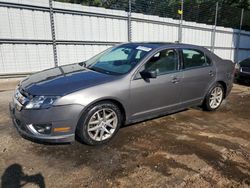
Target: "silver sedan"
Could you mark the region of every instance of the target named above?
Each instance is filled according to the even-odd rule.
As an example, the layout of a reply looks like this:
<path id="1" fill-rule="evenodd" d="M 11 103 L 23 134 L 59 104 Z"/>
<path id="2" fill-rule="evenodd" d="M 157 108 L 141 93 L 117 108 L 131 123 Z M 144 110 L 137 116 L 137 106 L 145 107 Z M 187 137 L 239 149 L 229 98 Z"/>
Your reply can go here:
<path id="1" fill-rule="evenodd" d="M 217 109 L 230 92 L 232 87 L 234 71 L 234 65 L 231 61 L 222 59 L 203 47 L 185 44 L 165 43 L 126 43 L 110 48 L 87 61 L 58 67 L 42 71 L 34 74 L 21 81 L 17 87 L 10 106 L 11 113 L 13 121 L 21 135 L 29 139 L 50 142 L 69 142 L 74 141 L 77 135 L 85 144 L 96 145 L 106 143 L 116 134 L 120 126 L 164 115 L 195 106 L 202 106 L 204 110 L 213 111 Z"/>

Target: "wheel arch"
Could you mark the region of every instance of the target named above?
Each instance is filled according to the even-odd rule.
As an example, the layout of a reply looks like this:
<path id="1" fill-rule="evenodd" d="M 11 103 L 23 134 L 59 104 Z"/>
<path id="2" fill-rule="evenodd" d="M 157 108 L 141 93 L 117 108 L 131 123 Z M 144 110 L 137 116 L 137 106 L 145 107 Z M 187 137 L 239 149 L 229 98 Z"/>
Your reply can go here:
<path id="1" fill-rule="evenodd" d="M 226 98 L 227 86 L 225 82 L 221 80 L 217 81 L 216 81 L 211 84 L 208 88 L 204 96 L 202 104 L 203 103 L 204 103 L 206 97 L 208 93 L 212 90 L 214 86 L 218 83 L 222 85 L 224 91 L 223 98 L 224 100 Z"/>
<path id="2" fill-rule="evenodd" d="M 227 90 L 227 86 L 225 82 L 223 81 L 217 81 L 217 83 L 221 84 L 224 90 L 223 98 L 227 97 L 226 96 Z"/>
<path id="3" fill-rule="evenodd" d="M 114 105 L 118 105 L 117 106 L 121 112 L 122 118 L 122 124 L 124 124 L 126 120 L 127 116 L 126 112 L 125 107 L 122 102 L 121 102 L 117 99 L 109 97 L 105 98 L 103 98 L 96 100 L 92 102 L 86 106 L 85 107 L 80 114 L 78 118 L 78 122 L 82 116 L 90 106 L 92 106 L 98 103 L 105 102 L 110 102 L 116 104 Z"/>

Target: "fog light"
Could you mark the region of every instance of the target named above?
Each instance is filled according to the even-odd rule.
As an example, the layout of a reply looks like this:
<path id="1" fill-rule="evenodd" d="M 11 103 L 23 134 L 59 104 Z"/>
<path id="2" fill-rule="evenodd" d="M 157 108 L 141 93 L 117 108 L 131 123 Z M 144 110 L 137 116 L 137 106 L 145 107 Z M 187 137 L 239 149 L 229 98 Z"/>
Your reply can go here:
<path id="1" fill-rule="evenodd" d="M 27 126 L 30 130 L 32 132 L 35 134 L 45 134 L 47 135 L 51 133 L 51 131 L 52 125 L 50 124 L 31 124 Z"/>

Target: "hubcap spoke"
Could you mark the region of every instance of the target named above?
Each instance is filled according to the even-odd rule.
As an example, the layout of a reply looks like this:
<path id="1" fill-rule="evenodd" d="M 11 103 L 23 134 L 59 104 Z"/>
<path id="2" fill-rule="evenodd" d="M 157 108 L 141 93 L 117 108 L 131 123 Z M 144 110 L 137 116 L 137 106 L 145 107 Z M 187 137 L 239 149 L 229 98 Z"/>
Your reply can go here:
<path id="1" fill-rule="evenodd" d="M 107 133 L 110 134 L 110 133 L 105 126 L 104 128 L 103 126 L 103 130 Z"/>
<path id="2" fill-rule="evenodd" d="M 100 141 L 104 140 L 103 139 L 104 131 L 102 128 L 100 135 Z"/>
<path id="3" fill-rule="evenodd" d="M 98 120 L 101 121 L 102 119 L 100 115 L 100 112 L 98 110 L 97 114 Z"/>
<path id="4" fill-rule="evenodd" d="M 100 126 L 94 126 L 96 127 L 89 128 L 88 132 L 89 131 L 94 131 L 100 128 L 98 127 Z"/>
<path id="5" fill-rule="evenodd" d="M 106 121 L 106 124 L 110 124 L 117 119 L 116 118 L 116 117 L 113 118 Z"/>
<path id="6" fill-rule="evenodd" d="M 115 127 L 109 123 L 106 123 L 107 126 L 113 128 Z"/>
<path id="7" fill-rule="evenodd" d="M 106 117 L 106 119 L 109 119 L 113 114 L 114 116 L 114 112 L 109 113 Z"/>
<path id="8" fill-rule="evenodd" d="M 94 121 L 90 121 L 89 124 L 93 125 L 94 124 L 95 125 L 99 123 L 99 121 L 97 120 L 92 120 Z"/>
<path id="9" fill-rule="evenodd" d="M 99 132 L 99 129 L 97 129 L 96 133 L 95 131 L 94 139 L 96 139 Z"/>
<path id="10" fill-rule="evenodd" d="M 213 108 L 214 104 L 214 100 L 213 99 L 210 103 L 210 107 L 211 105 Z"/>

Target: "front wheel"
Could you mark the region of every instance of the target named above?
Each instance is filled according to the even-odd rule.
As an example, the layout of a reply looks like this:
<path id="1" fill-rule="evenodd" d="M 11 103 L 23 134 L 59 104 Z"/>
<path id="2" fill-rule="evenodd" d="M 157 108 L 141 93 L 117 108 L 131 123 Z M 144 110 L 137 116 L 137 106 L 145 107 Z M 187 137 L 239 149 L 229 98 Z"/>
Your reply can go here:
<path id="1" fill-rule="evenodd" d="M 207 111 L 212 111 L 217 110 L 220 106 L 223 100 L 224 94 L 224 89 L 222 85 L 218 83 L 210 90 L 210 91 L 207 95 L 204 101 L 203 105 L 203 109 Z"/>
<path id="2" fill-rule="evenodd" d="M 122 118 L 120 110 L 114 103 L 108 102 L 103 102 L 90 106 L 82 116 L 80 119 L 78 124 L 76 133 L 81 140 L 82 141 L 87 144 L 92 145 L 98 145 L 103 144 L 109 141 L 117 132 L 121 124 L 122 120 Z"/>

